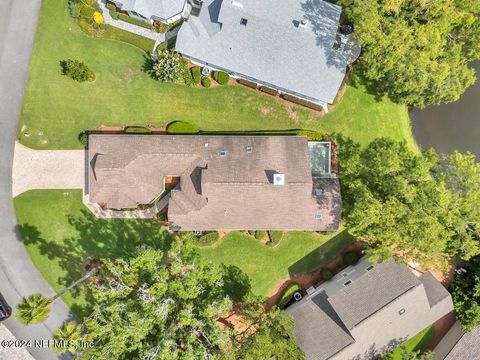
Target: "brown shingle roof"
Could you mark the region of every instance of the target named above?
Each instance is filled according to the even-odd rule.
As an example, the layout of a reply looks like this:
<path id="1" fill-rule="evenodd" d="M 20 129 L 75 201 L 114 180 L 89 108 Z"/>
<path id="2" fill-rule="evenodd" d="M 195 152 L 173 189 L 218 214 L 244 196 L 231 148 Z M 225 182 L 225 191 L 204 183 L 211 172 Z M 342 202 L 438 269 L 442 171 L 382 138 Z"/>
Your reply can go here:
<path id="1" fill-rule="evenodd" d="M 130 135 L 89 135 L 89 194 L 91 203 L 105 203 L 112 208 L 132 208 L 142 204 L 147 204 L 163 192 L 163 182 L 165 175 L 180 176 L 181 180 L 179 187 L 172 191 L 168 213 L 169 220 L 179 230 L 207 230 L 230 229 L 335 230 L 339 226 L 341 200 L 338 179 L 334 178 L 312 180 L 307 138 L 291 136 L 193 136 L 152 135 L 148 136 Z M 285 185 L 272 185 L 272 176 L 275 172 L 285 175 Z M 313 190 L 320 187 L 324 190 L 320 196 Z"/>

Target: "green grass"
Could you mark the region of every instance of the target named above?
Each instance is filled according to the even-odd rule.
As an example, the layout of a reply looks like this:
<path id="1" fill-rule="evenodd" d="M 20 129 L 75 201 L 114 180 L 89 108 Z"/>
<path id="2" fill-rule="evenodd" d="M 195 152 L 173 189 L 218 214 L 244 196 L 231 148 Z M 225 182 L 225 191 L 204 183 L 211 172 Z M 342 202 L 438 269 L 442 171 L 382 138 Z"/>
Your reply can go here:
<path id="1" fill-rule="evenodd" d="M 98 219 L 83 206 L 81 199 L 83 193 L 79 190 L 36 190 L 22 193 L 14 199 L 17 220 L 24 244 L 32 261 L 44 278 L 56 292 L 82 276 L 82 263 L 90 256 L 107 256 L 112 257 L 129 256 L 138 244 L 147 244 L 162 248 L 169 245 L 170 236 L 158 223 L 146 220 L 112 220 Z M 353 240 L 345 230 L 327 235 L 316 235 L 311 233 L 295 232 L 286 234 L 280 243 L 274 248 L 262 244 L 253 238 L 237 232 L 230 233 L 213 246 L 198 248 L 200 254 L 218 264 L 235 265 L 245 272 L 250 279 L 253 292 L 258 295 L 266 296 L 278 282 L 292 274 L 308 271 L 320 266 L 334 256 Z M 89 295 L 81 286 L 61 297 L 76 315 L 81 317 L 89 313 Z"/>
<path id="2" fill-rule="evenodd" d="M 68 14 L 66 1 L 44 0 L 42 6 L 32 57 L 29 77 L 18 134 L 19 141 L 30 147 L 40 149 L 78 149 L 82 147 L 77 138 L 79 133 L 87 129 L 92 129 L 101 124 L 110 125 L 163 125 L 175 120 L 188 121 L 203 130 L 273 130 L 297 128 L 314 129 L 329 132 L 341 132 L 364 144 L 377 137 L 386 136 L 399 140 L 405 140 L 415 148 L 406 106 L 397 105 L 386 99 L 378 100 L 357 81 L 348 88 L 343 99 L 334 111 L 323 117 L 308 109 L 300 108 L 289 110 L 274 97 L 256 92 L 241 85 L 216 87 L 208 89 L 174 84 L 164 84 L 157 82 L 142 70 L 145 63 L 145 53 L 138 48 L 119 41 L 86 36 Z M 95 83 L 79 84 L 61 75 L 59 61 L 69 58 L 83 61 L 98 75 Z"/>
<path id="3" fill-rule="evenodd" d="M 411 351 L 421 351 L 425 350 L 428 345 L 432 340 L 434 336 L 434 330 L 433 326 L 429 326 L 413 337 L 404 343 L 403 343 L 401 347 Z M 388 358 L 390 360 L 401 360 L 401 348 L 399 347 L 391 353 Z"/>

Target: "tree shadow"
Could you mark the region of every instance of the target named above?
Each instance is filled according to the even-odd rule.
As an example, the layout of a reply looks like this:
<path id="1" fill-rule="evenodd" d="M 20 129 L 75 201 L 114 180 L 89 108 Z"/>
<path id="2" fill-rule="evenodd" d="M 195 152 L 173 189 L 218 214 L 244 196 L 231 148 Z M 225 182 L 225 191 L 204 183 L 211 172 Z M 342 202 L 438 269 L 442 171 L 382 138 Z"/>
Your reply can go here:
<path id="1" fill-rule="evenodd" d="M 224 275 L 223 279 L 225 292 L 232 300 L 236 301 L 240 301 L 244 300 L 246 296 L 250 293 L 251 289 L 251 285 L 249 276 L 245 273 L 238 267 L 233 265 L 221 265 L 224 271 Z"/>
<path id="2" fill-rule="evenodd" d="M 355 241 L 354 237 L 349 234 L 347 230 L 343 230 L 325 243 L 318 247 L 290 266 L 288 269 L 290 276 L 301 274 L 313 271 L 322 267 L 328 262 L 337 256 L 342 250 L 346 248 Z"/>

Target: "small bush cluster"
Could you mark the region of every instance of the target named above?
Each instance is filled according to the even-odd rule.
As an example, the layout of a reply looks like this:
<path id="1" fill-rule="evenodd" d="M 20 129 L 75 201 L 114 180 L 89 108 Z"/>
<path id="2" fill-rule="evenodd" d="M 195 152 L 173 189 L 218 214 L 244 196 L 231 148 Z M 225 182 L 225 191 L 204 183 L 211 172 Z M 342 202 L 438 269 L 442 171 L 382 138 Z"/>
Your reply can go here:
<path id="1" fill-rule="evenodd" d="M 60 62 L 62 70 L 62 74 L 67 76 L 76 81 L 82 82 L 89 81 L 93 81 L 95 78 L 95 73 L 84 63 L 77 60 L 68 59 Z"/>
<path id="2" fill-rule="evenodd" d="M 211 86 L 211 81 L 210 77 L 204 76 L 203 78 L 202 76 L 201 82 L 203 87 L 208 88 Z"/>
<path id="3" fill-rule="evenodd" d="M 270 242 L 266 245 L 273 246 L 271 247 L 278 245 L 283 238 L 284 234 L 283 231 L 268 231 Z"/>
<path id="4" fill-rule="evenodd" d="M 221 85 L 226 85 L 228 82 L 230 78 L 229 74 L 225 73 L 227 72 L 220 71 L 216 71 L 213 73 L 213 77 L 217 83 L 218 82 Z"/>
<path id="5" fill-rule="evenodd" d="M 79 142 L 84 146 L 88 146 L 88 131 L 84 131 L 80 133 L 79 132 L 78 138 Z"/>
<path id="6" fill-rule="evenodd" d="M 183 82 L 186 86 L 190 86 L 194 85 L 194 80 L 191 72 L 188 65 L 188 62 L 184 60 L 181 61 L 182 74 Z"/>
<path id="7" fill-rule="evenodd" d="M 266 231 L 262 230 L 258 230 L 253 232 L 255 233 L 253 234 L 255 238 L 256 239 L 260 241 L 264 239 L 266 235 Z"/>
<path id="8" fill-rule="evenodd" d="M 175 121 L 167 125 L 167 133 L 170 134 L 195 134 L 199 133 L 199 129 L 195 126 L 187 122 L 179 121 Z"/>
<path id="9" fill-rule="evenodd" d="M 105 22 L 100 8 L 95 0 L 69 0 L 69 11 L 71 16 L 79 21 L 79 24 L 82 29 L 83 30 L 89 33 L 94 33 L 105 28 Z"/>
<path id="10" fill-rule="evenodd" d="M 321 270 L 320 274 L 322 279 L 326 281 L 330 280 L 333 276 L 333 272 L 329 269 L 327 268 L 325 268 Z"/>
<path id="11" fill-rule="evenodd" d="M 201 67 L 197 66 L 195 66 L 191 68 L 191 72 L 193 80 L 193 82 L 195 85 L 200 84 L 202 76 L 201 75 Z"/>
<path id="12" fill-rule="evenodd" d="M 111 11 L 117 11 L 117 8 L 115 4 L 113 3 L 107 2 L 106 4 L 106 8 Z"/>
<path id="13" fill-rule="evenodd" d="M 158 49 L 160 50 L 153 51 L 151 55 L 152 67 L 152 75 L 158 80 L 162 82 L 175 82 L 179 80 L 181 75 L 181 63 L 178 54 L 173 51 L 166 49 Z"/>
<path id="14" fill-rule="evenodd" d="M 321 132 L 316 131 L 312 130 L 298 130 L 297 132 L 296 130 L 296 135 L 301 136 L 306 136 L 309 141 L 323 141 L 327 139 L 328 137 L 327 135 Z"/>
<path id="15" fill-rule="evenodd" d="M 202 236 L 197 240 L 197 244 L 200 246 L 207 246 L 212 245 L 218 241 L 219 240 L 219 236 L 218 232 L 211 232 Z"/>
<path id="16" fill-rule="evenodd" d="M 354 265 L 359 262 L 359 257 L 357 253 L 352 251 L 348 251 L 350 252 L 346 252 L 343 256 L 343 261 L 346 266 Z"/>
<path id="17" fill-rule="evenodd" d="M 151 132 L 152 131 L 148 128 L 141 126 L 129 126 L 125 129 L 125 133 L 132 134 L 150 134 Z"/>
<path id="18" fill-rule="evenodd" d="M 301 290 L 300 286 L 297 284 L 290 284 L 285 290 L 281 298 L 278 303 L 278 307 L 281 309 L 285 308 L 287 305 L 291 300 L 294 293 Z"/>

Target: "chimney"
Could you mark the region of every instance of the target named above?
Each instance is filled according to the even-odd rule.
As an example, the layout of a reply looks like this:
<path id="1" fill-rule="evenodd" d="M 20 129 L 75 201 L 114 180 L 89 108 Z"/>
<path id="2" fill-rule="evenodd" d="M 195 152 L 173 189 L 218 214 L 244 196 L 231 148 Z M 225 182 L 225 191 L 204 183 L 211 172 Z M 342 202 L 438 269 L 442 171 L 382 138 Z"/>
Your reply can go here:
<path id="1" fill-rule="evenodd" d="M 303 19 L 299 22 L 298 27 L 305 29 L 308 27 L 308 20 L 304 19 Z"/>
<path id="2" fill-rule="evenodd" d="M 285 183 L 285 174 L 274 174 L 273 177 L 273 184 L 276 185 L 284 185 Z"/>

